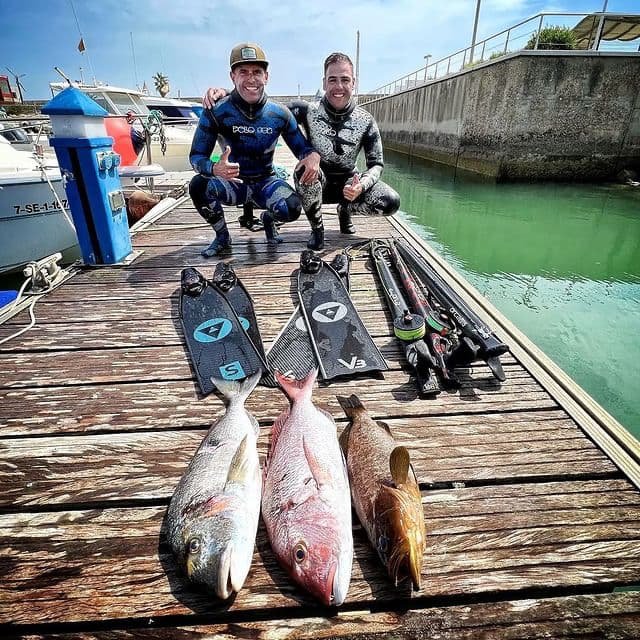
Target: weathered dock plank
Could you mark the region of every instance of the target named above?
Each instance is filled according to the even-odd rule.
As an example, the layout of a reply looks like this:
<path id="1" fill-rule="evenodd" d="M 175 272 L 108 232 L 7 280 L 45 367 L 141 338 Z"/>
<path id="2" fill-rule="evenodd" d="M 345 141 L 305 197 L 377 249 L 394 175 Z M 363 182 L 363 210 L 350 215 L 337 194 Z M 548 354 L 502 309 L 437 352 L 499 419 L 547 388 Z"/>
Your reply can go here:
<path id="1" fill-rule="evenodd" d="M 211 230 L 187 203 L 136 235 L 133 244 L 143 252 L 129 268 L 83 269 L 36 306 L 37 327 L 0 348 L 0 624 L 4 633 L 35 638 L 226 637 L 368 637 L 379 632 L 402 638 L 639 638 L 640 598 L 637 593 L 610 593 L 614 588 L 640 584 L 640 492 L 539 380 L 511 354 L 502 357 L 508 380 L 498 384 L 482 361 L 458 371 L 463 387 L 428 400 L 417 397 L 367 255 L 359 255 L 350 265 L 353 300 L 391 367 L 385 374 L 319 384 L 313 399 L 337 419 L 339 432 L 347 422 L 335 396 L 357 392 L 373 417 L 389 423 L 397 440 L 409 448 L 421 485 L 428 536 L 423 568 L 423 589 L 415 594 L 392 587 L 356 519 L 354 526 L 356 552 L 352 582 L 343 611 L 326 610 L 294 586 L 278 567 L 261 526 L 252 568 L 244 590 L 233 600 L 223 604 L 189 584 L 177 570 L 164 538 L 163 519 L 174 486 L 222 405 L 216 396 L 200 397 L 177 318 L 180 269 L 194 265 L 209 276 L 217 261 L 203 259 L 198 252 L 211 240 Z M 284 244 L 269 249 L 262 234 L 240 229 L 229 211 L 234 253 L 228 258 L 252 294 L 267 347 L 296 305 L 295 272 L 309 233 L 305 219 L 283 227 Z M 326 216 L 328 259 L 340 248 L 364 238 L 397 235 L 399 230 L 383 218 L 357 218 L 357 236 L 340 235 L 335 214 Z M 280 391 L 259 387 L 246 404 L 261 424 L 260 455 L 266 454 L 269 427 L 286 402 Z M 26 324 L 24 312 L 0 329 L 0 339 Z"/>
<path id="2" fill-rule="evenodd" d="M 301 640 L 331 638 L 350 640 L 358 638 L 391 637 L 400 640 L 477 640 L 481 638 L 501 638 L 505 640 L 565 640 L 581 638 L 587 639 L 636 640 L 640 635 L 640 596 L 637 592 L 572 596 L 563 598 L 535 598 L 449 606 L 431 606 L 427 608 L 375 613 L 368 611 L 341 611 L 330 617 L 292 617 L 278 621 L 277 639 L 286 640 Z M 228 640 L 241 637 L 267 640 L 273 637 L 273 621 L 260 619 L 254 621 L 167 627 L 157 626 L 151 619 L 146 625 L 133 629 L 63 633 L 55 634 L 56 640 L 114 640 L 187 638 Z M 25 640 L 36 640 L 46 636 L 31 634 L 24 636 Z"/>
<path id="3" fill-rule="evenodd" d="M 537 486 L 487 487 L 426 492 L 424 502 L 429 539 L 424 561 L 422 590 L 413 596 L 405 590 L 395 592 L 366 542 L 362 531 L 355 526 L 356 560 L 348 600 L 355 606 L 409 598 L 457 598 L 474 593 L 508 592 L 539 587 L 580 586 L 619 580 L 622 575 L 632 580 L 638 569 L 638 518 L 640 511 L 636 491 L 623 480 L 602 480 L 597 488 L 593 482 L 552 483 Z M 233 602 L 219 606 L 210 597 L 186 586 L 167 554 L 162 527 L 164 507 L 155 507 L 44 513 L 7 514 L 0 516 L 0 538 L 7 566 L 14 566 L 10 579 L 0 584 L 0 620 L 24 624 L 56 621 L 60 622 L 150 617 L 156 620 L 165 615 L 188 615 L 191 611 L 229 613 L 271 607 L 304 607 L 306 617 L 322 610 L 310 598 L 294 589 L 275 562 L 262 529 L 258 537 L 254 566 L 244 589 Z M 531 527 L 531 513 L 541 514 L 541 526 Z M 20 596 L 27 591 L 31 594 L 28 602 Z"/>
<path id="4" fill-rule="evenodd" d="M 159 432 L 145 432 L 15 439 L 0 441 L 0 455 L 4 463 L 0 469 L 0 480 L 3 490 L 0 500 L 0 509 L 52 504 L 145 500 L 169 497 L 204 435 L 203 431 L 165 431 Z M 394 430 L 395 439 L 409 447 L 419 481 L 423 484 L 486 481 L 545 475 L 556 477 L 590 471 L 595 474 L 615 473 L 615 467 L 579 432 L 545 432 L 543 437 L 531 434 L 527 441 L 504 439 L 495 443 L 491 437 L 474 443 L 462 438 L 452 441 L 444 437 L 434 439 L 418 421 L 414 421 L 411 428 Z M 264 456 L 267 449 L 267 430 L 263 430 L 259 443 L 259 453 Z"/>

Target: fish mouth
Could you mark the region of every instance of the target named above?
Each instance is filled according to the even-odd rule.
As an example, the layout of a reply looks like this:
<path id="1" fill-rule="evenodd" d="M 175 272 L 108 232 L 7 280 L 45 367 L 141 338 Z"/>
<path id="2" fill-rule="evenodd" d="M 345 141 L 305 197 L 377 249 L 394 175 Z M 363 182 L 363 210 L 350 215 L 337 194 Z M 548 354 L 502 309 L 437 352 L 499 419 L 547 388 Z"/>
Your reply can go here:
<path id="1" fill-rule="evenodd" d="M 240 549 L 235 549 L 233 543 L 229 543 L 220 555 L 217 574 L 217 579 L 215 585 L 215 592 L 218 597 L 225 600 L 235 593 L 238 593 L 243 586 L 248 573 L 251 561 L 251 554 L 243 554 Z"/>
<path id="2" fill-rule="evenodd" d="M 325 587 L 325 591 L 323 595 L 323 599 L 325 604 L 330 605 L 339 605 L 342 601 L 336 603 L 336 595 L 337 595 L 339 599 L 340 594 L 336 594 L 335 583 L 335 578 L 337 571 L 337 563 L 333 563 L 330 568 Z"/>
<path id="3" fill-rule="evenodd" d="M 396 587 L 398 582 L 407 577 L 411 579 L 413 590 L 418 591 L 421 587 L 421 578 L 422 552 L 418 545 L 412 543 L 412 541 L 407 541 L 407 543 L 399 546 L 393 554 L 389 557 L 388 564 L 389 575 L 394 581 Z"/>

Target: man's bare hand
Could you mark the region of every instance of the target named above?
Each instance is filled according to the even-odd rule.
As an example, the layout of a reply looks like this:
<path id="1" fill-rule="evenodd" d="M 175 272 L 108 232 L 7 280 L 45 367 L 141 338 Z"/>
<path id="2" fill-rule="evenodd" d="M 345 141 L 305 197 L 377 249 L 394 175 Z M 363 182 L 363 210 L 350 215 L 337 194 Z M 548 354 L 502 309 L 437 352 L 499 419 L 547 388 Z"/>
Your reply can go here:
<path id="1" fill-rule="evenodd" d="M 218 101 L 227 95 L 227 89 L 221 88 L 209 87 L 203 97 L 203 106 L 206 108 L 212 108 L 215 104 Z"/>
<path id="2" fill-rule="evenodd" d="M 240 164 L 233 162 L 229 162 L 229 158 L 231 151 L 231 147 L 227 145 L 218 162 L 213 165 L 213 175 L 228 181 L 238 183 L 244 182 L 238 178 L 240 171 Z"/>
<path id="3" fill-rule="evenodd" d="M 304 168 L 304 172 L 299 179 L 300 183 L 305 184 L 310 184 L 318 179 L 318 172 L 320 164 L 320 156 L 317 152 L 313 152 L 298 162 L 294 170 L 297 173 L 300 168 Z"/>
<path id="4" fill-rule="evenodd" d="M 346 200 L 351 202 L 358 198 L 362 194 L 363 190 L 362 185 L 359 180 L 358 174 L 355 174 L 352 179 L 351 182 L 346 184 L 343 189 L 343 194 Z"/>

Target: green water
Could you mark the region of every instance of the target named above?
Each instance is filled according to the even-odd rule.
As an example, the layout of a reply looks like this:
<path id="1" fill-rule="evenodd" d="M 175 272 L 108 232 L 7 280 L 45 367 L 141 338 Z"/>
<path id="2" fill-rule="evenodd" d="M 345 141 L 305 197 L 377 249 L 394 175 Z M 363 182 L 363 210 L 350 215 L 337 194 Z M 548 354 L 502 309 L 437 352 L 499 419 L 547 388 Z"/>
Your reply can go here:
<path id="1" fill-rule="evenodd" d="M 402 195 L 402 217 L 493 304 L 639 440 L 640 433 L 640 188 L 617 185 L 544 184 L 497 184 L 454 176 L 452 170 L 410 159 L 405 156 L 386 151 L 384 179 Z"/>

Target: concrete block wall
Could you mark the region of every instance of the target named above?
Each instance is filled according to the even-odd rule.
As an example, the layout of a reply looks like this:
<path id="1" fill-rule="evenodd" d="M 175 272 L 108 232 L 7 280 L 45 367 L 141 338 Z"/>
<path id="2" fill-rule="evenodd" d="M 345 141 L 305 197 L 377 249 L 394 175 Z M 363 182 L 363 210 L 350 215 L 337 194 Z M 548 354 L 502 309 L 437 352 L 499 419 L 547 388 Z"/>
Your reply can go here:
<path id="1" fill-rule="evenodd" d="M 376 117 L 386 147 L 412 155 L 443 163 L 503 181 L 536 180 L 590 181 L 611 180 L 625 167 L 640 171 L 640 53 L 526 51 L 507 55 L 421 87 L 367 103 L 363 95 L 359 102 Z"/>

